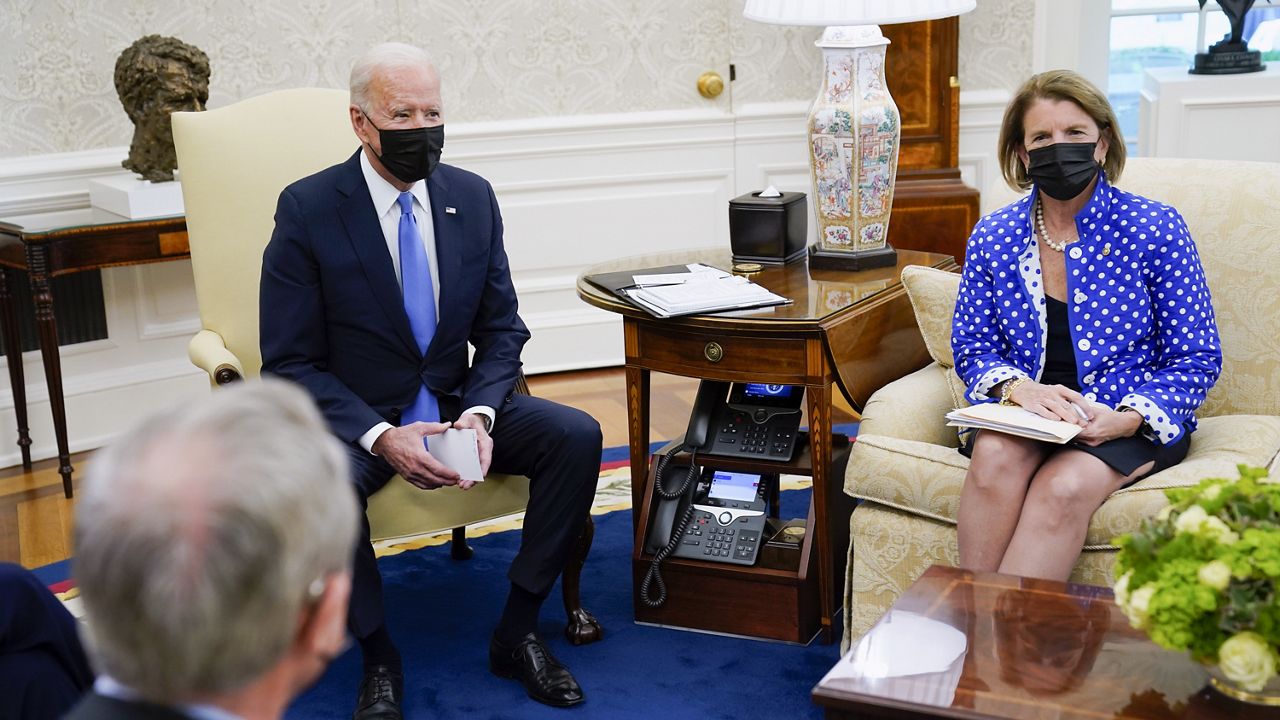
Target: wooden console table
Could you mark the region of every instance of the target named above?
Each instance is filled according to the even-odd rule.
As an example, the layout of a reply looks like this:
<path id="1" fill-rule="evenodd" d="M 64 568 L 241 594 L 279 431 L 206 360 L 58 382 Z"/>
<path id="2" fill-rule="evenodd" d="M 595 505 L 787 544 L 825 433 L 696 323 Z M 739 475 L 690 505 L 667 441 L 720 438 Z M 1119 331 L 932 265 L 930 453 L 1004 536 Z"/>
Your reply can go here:
<path id="1" fill-rule="evenodd" d="M 805 262 L 768 268 L 750 279 L 793 301 L 787 305 L 717 314 L 658 319 L 583 279 L 597 273 L 701 262 L 727 269 L 732 265 L 727 247 L 629 258 L 589 268 L 577 281 L 578 295 L 589 304 L 622 315 L 624 321 L 633 518 L 640 512 L 646 488 L 649 451 L 649 374 L 653 371 L 712 380 L 800 385 L 805 387 L 810 433 L 809 467 L 813 480 L 811 527 L 817 549 L 821 636 L 825 643 L 832 640 L 832 618 L 836 604 L 835 568 L 845 549 L 831 547 L 828 499 L 832 482 L 838 487 L 842 479 L 830 477 L 832 456 L 831 403 L 833 382 L 859 408 L 881 386 L 930 362 L 899 276 L 904 265 L 923 265 L 952 270 L 957 266 L 949 255 L 900 250 L 897 266 L 855 272 L 810 270 Z"/>
<path id="2" fill-rule="evenodd" d="M 190 258 L 184 217 L 133 220 L 95 208 L 71 210 L 0 219 L 0 332 L 3 332 L 24 469 L 31 469 L 30 444 L 21 348 L 9 284 L 12 272 L 25 272 L 29 277 L 34 302 L 39 341 L 45 371 L 58 450 L 59 470 L 67 499 L 73 494 L 58 340 L 50 279 L 62 275 L 89 270 Z"/>

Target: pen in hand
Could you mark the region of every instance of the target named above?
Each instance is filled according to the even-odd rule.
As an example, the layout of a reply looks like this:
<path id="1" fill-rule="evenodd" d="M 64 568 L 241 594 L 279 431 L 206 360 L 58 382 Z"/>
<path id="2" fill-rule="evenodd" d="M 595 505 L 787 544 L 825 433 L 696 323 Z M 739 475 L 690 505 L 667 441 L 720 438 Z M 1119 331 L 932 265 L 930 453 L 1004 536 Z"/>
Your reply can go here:
<path id="1" fill-rule="evenodd" d="M 1083 409 L 1078 405 L 1074 403 L 1070 403 L 1071 406 L 1080 417 L 1083 420 L 1087 423 L 1092 421 L 1091 419 L 1084 409 Z"/>

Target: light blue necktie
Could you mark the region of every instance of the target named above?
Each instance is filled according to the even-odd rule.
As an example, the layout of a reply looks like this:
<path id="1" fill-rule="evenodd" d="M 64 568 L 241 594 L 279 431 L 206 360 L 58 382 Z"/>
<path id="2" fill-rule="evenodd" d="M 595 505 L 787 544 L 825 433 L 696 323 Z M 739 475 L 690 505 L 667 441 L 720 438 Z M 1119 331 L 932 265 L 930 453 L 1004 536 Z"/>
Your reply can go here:
<path id="1" fill-rule="evenodd" d="M 397 200 L 401 210 L 398 235 L 404 307 L 416 342 L 421 353 L 425 357 L 437 326 L 437 320 L 433 286 L 427 254 L 413 212 L 413 194 L 402 191 Z M 409 424 L 417 421 L 438 422 L 439 414 L 437 400 L 424 383 L 411 406 L 402 413 L 402 424 Z"/>

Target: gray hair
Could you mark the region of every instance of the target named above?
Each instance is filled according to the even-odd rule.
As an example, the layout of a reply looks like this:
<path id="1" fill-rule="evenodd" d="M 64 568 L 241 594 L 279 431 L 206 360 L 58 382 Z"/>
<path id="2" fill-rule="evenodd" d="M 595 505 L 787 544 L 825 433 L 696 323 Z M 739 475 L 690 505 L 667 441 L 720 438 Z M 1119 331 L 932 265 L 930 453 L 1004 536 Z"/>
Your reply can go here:
<path id="1" fill-rule="evenodd" d="M 368 90 L 376 71 L 406 67 L 426 67 L 434 69 L 434 65 L 427 54 L 420 48 L 405 43 L 387 42 L 372 47 L 356 61 L 352 68 L 350 76 L 350 102 L 368 113 Z"/>
<path id="2" fill-rule="evenodd" d="M 87 617 L 89 648 L 98 669 L 155 703 L 173 703 L 241 688 L 280 660 L 297 633 L 300 614 L 317 599 L 329 574 L 350 570 L 359 517 L 344 446 L 332 435 L 306 392 L 280 381 L 264 381 L 216 391 L 209 399 L 156 414 L 93 457 L 77 508 L 75 572 Z"/>

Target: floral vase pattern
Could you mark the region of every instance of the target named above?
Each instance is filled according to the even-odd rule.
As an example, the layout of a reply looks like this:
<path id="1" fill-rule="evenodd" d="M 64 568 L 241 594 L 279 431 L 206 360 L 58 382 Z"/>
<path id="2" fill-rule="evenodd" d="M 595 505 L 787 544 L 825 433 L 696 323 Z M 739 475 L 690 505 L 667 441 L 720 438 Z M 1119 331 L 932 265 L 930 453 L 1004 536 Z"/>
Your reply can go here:
<path id="1" fill-rule="evenodd" d="M 866 251 L 885 247 L 900 145 L 900 114 L 886 86 L 884 67 L 888 41 L 875 26 L 829 27 L 818 43 L 824 54 L 824 84 L 809 114 L 808 129 L 814 203 L 820 245 L 827 250 Z"/>

